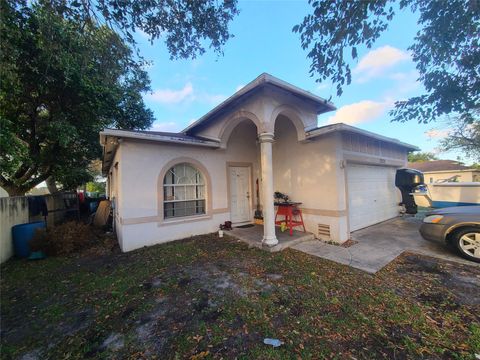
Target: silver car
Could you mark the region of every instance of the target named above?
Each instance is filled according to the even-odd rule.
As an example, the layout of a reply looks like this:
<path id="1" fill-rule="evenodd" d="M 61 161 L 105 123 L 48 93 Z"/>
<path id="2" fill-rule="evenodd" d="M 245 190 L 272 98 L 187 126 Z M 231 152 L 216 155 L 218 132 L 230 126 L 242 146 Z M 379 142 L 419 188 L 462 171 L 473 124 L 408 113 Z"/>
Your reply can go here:
<path id="1" fill-rule="evenodd" d="M 427 213 L 420 228 L 420 232 L 423 238 L 429 240 L 440 241 L 451 245 L 465 258 L 476 262 L 480 262 L 480 206 L 462 206 L 458 207 L 450 207 L 435 210 Z"/>

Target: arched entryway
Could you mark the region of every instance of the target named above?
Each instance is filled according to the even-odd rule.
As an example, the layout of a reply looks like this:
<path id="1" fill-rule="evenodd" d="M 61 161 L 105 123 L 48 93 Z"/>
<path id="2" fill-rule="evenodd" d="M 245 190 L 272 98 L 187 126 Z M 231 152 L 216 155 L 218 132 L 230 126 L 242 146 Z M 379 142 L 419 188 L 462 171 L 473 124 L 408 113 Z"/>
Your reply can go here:
<path id="1" fill-rule="evenodd" d="M 233 126 L 227 130 L 228 138 L 221 139 L 225 142 L 227 186 L 227 191 L 228 207 L 230 211 L 231 220 L 234 225 L 241 225 L 252 222 L 255 213 L 261 206 L 260 202 L 259 185 L 261 180 L 260 153 L 260 146 L 257 140 L 257 126 L 253 121 L 247 118 L 237 120 Z"/>

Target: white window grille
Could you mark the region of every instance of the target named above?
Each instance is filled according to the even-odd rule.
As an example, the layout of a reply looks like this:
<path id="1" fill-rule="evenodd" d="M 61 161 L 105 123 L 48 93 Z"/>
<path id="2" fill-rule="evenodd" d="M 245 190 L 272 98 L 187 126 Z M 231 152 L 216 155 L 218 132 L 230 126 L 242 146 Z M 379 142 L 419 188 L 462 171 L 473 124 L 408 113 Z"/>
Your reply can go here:
<path id="1" fill-rule="evenodd" d="M 174 166 L 168 170 L 164 178 L 164 218 L 168 218 L 190 216 L 194 215 L 205 214 L 205 182 L 202 174 L 194 167 L 187 163 L 181 163 Z"/>

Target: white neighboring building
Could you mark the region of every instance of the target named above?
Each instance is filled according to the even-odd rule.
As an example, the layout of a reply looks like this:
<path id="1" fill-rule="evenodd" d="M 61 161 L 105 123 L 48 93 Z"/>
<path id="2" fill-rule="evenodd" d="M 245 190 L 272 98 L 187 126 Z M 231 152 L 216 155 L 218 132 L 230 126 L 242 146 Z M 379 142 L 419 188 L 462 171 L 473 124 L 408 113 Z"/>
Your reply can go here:
<path id="1" fill-rule="evenodd" d="M 103 171 L 108 178 L 108 196 L 115 201 L 115 227 L 122 251 L 128 251 L 141 247 L 216 231 L 220 223 L 231 221 L 235 224 L 251 223 L 258 204 L 262 208 L 264 219 L 264 243 L 274 245 L 277 241 L 275 235 L 273 194 L 275 190 L 287 194 L 294 201 L 300 202 L 307 231 L 313 233 L 316 237 L 341 243 L 349 239 L 350 232 L 398 216 L 400 195 L 394 184 L 395 170 L 406 165 L 408 151 L 419 150 L 414 146 L 344 124 L 334 124 L 317 128 L 317 115 L 336 109 L 332 103 L 267 74 L 263 74 L 180 133 L 171 133 L 140 131 L 105 130 L 100 133 L 100 140 L 104 150 Z M 257 182 L 259 190 L 259 200 L 257 205 Z"/>

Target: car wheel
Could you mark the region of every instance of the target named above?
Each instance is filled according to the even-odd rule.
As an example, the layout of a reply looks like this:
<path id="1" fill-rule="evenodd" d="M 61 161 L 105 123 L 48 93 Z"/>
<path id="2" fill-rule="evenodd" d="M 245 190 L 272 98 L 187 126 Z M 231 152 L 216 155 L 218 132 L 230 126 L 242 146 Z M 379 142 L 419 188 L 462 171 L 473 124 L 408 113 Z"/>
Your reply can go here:
<path id="1" fill-rule="evenodd" d="M 461 256 L 465 258 L 476 262 L 480 262 L 480 228 L 469 227 L 457 230 L 452 236 L 453 243 L 459 252 Z"/>

